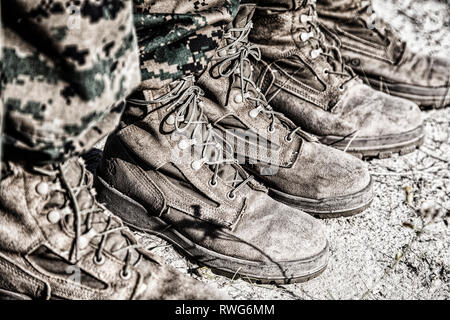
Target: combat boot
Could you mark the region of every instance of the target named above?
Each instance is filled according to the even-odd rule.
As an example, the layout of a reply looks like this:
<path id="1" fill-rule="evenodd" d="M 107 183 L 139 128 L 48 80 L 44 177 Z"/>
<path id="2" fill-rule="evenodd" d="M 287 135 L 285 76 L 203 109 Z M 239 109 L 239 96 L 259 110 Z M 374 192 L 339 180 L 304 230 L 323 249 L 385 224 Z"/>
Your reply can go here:
<path id="1" fill-rule="evenodd" d="M 258 183 L 237 164 L 228 147 L 222 143 L 221 136 L 204 115 L 204 110 L 210 107 L 210 101 L 203 96 L 203 91 L 195 85 L 193 77 L 186 77 L 160 89 L 138 91 L 133 98 L 128 100 L 128 106 L 119 130 L 108 138 L 98 173 L 98 190 L 100 199 L 114 212 L 133 228 L 159 236 L 169 241 L 189 258 L 222 274 L 263 283 L 287 283 L 307 280 L 321 273 L 326 266 L 328 257 L 328 245 L 324 230 L 320 222 L 307 214 L 277 202 L 267 195 L 267 189 Z"/>
<path id="2" fill-rule="evenodd" d="M 29 167 L 22 164 L 9 162 L 2 164 L 2 177 L 0 193 L 0 299 L 7 299 L 161 299 L 212 299 L 225 296 L 190 277 L 180 274 L 171 268 L 164 265 L 157 257 L 142 249 L 128 229 L 122 222 L 97 201 L 92 186 L 93 177 L 85 168 L 82 160 L 72 159 L 63 164 Z"/>
<path id="3" fill-rule="evenodd" d="M 258 64 L 255 72 L 259 73 L 258 82 L 266 97 L 276 111 L 282 112 L 305 130 L 317 136 L 321 142 L 364 158 L 381 157 L 388 157 L 395 153 L 405 154 L 412 151 L 423 143 L 424 136 L 420 110 L 415 103 L 379 92 L 364 84 L 343 61 L 338 46 L 338 39 L 330 33 L 330 38 L 335 41 L 335 45 L 329 45 L 320 29 L 314 1 L 266 0 L 255 11 L 254 25 L 249 40 L 259 45 L 262 53 L 263 63 Z"/>
<path id="4" fill-rule="evenodd" d="M 305 132 L 282 114 L 273 110 L 255 82 L 252 64 L 257 63 L 260 59 L 260 53 L 256 45 L 249 43 L 248 38 L 252 25 L 251 17 L 254 11 L 254 6 L 242 5 L 232 25 L 227 31 L 225 37 L 212 62 L 197 83 L 204 90 L 206 95 L 213 103 L 205 111 L 209 119 L 224 132 L 224 139 L 233 146 L 237 158 L 246 170 L 252 173 L 269 188 L 269 194 L 275 199 L 321 218 L 330 218 L 352 215 L 361 212 L 369 206 L 373 197 L 371 178 L 365 163 L 349 154 L 322 144 L 313 136 Z"/>
<path id="5" fill-rule="evenodd" d="M 409 50 L 407 45 L 396 33 L 390 25 L 376 15 L 369 0 L 351 0 L 340 1 L 320 0 L 317 8 L 321 22 L 337 35 L 342 45 L 341 50 L 344 60 L 365 80 L 374 88 L 396 96 L 408 99 L 415 102 L 424 109 L 435 108 L 440 108 L 450 105 L 450 60 L 438 57 L 433 57 L 413 52 Z"/>

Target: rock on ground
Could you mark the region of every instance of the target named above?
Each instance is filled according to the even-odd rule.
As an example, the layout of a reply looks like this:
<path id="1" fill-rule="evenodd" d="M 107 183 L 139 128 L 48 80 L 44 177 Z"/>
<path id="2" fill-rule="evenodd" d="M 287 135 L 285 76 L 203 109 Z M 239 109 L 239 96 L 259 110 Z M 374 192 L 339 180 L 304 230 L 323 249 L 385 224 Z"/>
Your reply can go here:
<path id="1" fill-rule="evenodd" d="M 196 266 L 177 253 L 168 243 L 155 237 L 136 233 L 141 242 L 154 253 L 164 258 L 166 262 L 182 272 L 188 272 L 200 280 L 223 289 L 234 299 L 450 299 L 450 230 L 441 217 L 450 211 L 450 108 L 442 110 L 424 113 L 427 136 L 425 145 L 415 152 L 406 156 L 383 160 L 370 161 L 370 169 L 376 181 L 375 188 L 376 197 L 371 208 L 361 215 L 351 218 L 325 221 L 328 231 L 331 249 L 331 257 L 328 268 L 321 276 L 306 283 L 289 285 L 259 285 L 239 280 L 234 280 L 213 274 L 209 269 Z M 374 0 L 374 6 L 377 12 L 399 30 L 402 37 L 409 42 L 410 48 L 432 55 L 450 55 L 450 4 L 446 1 Z M 434 213 L 439 215 L 432 219 Z"/>

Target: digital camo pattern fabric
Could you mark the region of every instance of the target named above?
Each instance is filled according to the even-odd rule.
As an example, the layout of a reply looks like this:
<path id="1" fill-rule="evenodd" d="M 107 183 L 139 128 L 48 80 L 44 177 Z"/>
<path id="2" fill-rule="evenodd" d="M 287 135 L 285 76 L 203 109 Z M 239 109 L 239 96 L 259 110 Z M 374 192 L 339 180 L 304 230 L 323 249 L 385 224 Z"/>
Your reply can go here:
<path id="1" fill-rule="evenodd" d="M 136 37 L 133 24 L 131 0 L 84 0 L 80 1 L 62 0 L 2 0 L 2 12 L 4 43 L 1 71 L 2 96 L 5 112 L 5 148 L 4 153 L 6 157 L 14 151 L 31 151 L 36 160 L 53 161 L 79 154 L 91 148 L 95 143 L 114 129 L 120 117 L 123 101 L 140 83 L 139 61 Z"/>
<path id="2" fill-rule="evenodd" d="M 79 0 L 2 0 L 5 24 L 1 27 L 4 34 L 4 54 L 1 67 L 2 99 L 5 111 L 5 144 L 8 150 L 33 151 L 38 160 L 58 160 L 79 154 L 91 148 L 96 142 L 115 128 L 122 111 L 122 100 L 138 86 L 143 76 L 143 87 L 160 87 L 185 75 L 202 73 L 213 55 L 223 34 L 223 30 L 232 20 L 239 8 L 239 0 L 184 0 L 180 1 L 146 0 Z M 139 52 L 137 48 L 132 15 L 134 5 L 134 21 L 139 37 Z M 139 54 L 142 61 L 139 70 Z"/>
<path id="3" fill-rule="evenodd" d="M 134 0 L 134 19 L 139 41 L 140 57 L 141 61 L 142 89 L 152 89 L 159 88 L 183 76 L 190 75 L 197 75 L 206 69 L 207 64 L 213 56 L 224 33 L 224 29 L 231 23 L 239 8 L 239 0 L 185 0 L 181 1 L 169 0 Z"/>

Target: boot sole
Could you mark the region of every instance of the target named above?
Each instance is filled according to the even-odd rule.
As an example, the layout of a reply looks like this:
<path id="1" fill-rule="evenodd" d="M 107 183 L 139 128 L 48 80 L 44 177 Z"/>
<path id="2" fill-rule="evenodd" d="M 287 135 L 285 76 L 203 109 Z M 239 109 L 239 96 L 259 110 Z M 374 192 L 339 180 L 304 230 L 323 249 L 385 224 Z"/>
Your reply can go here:
<path id="1" fill-rule="evenodd" d="M 319 138 L 323 144 L 333 147 L 351 154 L 361 159 L 368 160 L 376 158 L 381 159 L 391 158 L 394 154 L 405 155 L 413 152 L 421 146 L 424 142 L 424 133 L 423 126 L 419 127 L 406 133 L 395 135 L 389 135 L 372 138 L 356 138 L 352 140 L 352 137 L 348 137 L 344 138 L 340 137 L 330 136 Z"/>
<path id="2" fill-rule="evenodd" d="M 0 300 L 32 300 L 32 298 L 28 296 L 14 292 L 8 290 L 2 289 L 0 289 Z"/>
<path id="3" fill-rule="evenodd" d="M 307 259 L 295 261 L 277 262 L 271 264 L 241 259 L 220 254 L 203 247 L 193 242 L 176 230 L 171 225 L 149 212 L 140 204 L 111 186 L 100 177 L 96 176 L 96 186 L 99 201 L 105 203 L 106 207 L 122 219 L 124 223 L 132 229 L 162 238 L 175 246 L 177 250 L 190 259 L 200 265 L 208 267 L 219 274 L 228 276 L 234 279 L 240 278 L 247 281 L 264 284 L 284 284 L 304 282 L 316 277 L 322 273 L 326 268 L 328 261 L 329 249 L 328 242 L 324 249 L 317 255 Z M 146 217 L 145 221 L 141 219 L 139 225 L 130 220 L 130 216 L 135 216 Z"/>
<path id="4" fill-rule="evenodd" d="M 370 183 L 364 189 L 357 193 L 347 196 L 323 199 L 319 200 L 299 197 L 287 194 L 277 190 L 269 188 L 269 195 L 276 200 L 290 206 L 301 210 L 308 213 L 317 218 L 325 219 L 354 216 L 364 211 L 371 206 L 374 197 L 373 192 L 373 181 L 371 177 Z"/>
<path id="5" fill-rule="evenodd" d="M 439 109 L 444 108 L 450 106 L 450 87 L 446 92 L 445 97 L 439 94 L 433 95 L 429 95 L 433 88 L 425 88 L 426 94 L 414 94 L 410 92 L 406 92 L 399 89 L 402 87 L 411 91 L 424 91 L 424 88 L 411 85 L 399 85 L 387 83 L 378 79 L 372 78 L 367 78 L 371 86 L 375 89 L 379 90 L 379 88 L 387 88 L 388 94 L 402 98 L 412 101 L 418 105 L 422 110 Z"/>

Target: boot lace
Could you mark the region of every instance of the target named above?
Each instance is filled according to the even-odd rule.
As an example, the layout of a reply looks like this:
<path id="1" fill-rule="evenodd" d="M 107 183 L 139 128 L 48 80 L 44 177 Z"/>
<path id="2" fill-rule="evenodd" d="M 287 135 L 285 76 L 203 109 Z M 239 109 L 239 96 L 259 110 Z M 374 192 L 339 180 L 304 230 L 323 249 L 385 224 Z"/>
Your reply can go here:
<path id="1" fill-rule="evenodd" d="M 338 87 L 341 91 L 345 91 L 345 85 L 355 79 L 357 76 L 350 67 L 347 66 L 341 55 L 340 48 L 327 43 L 323 34 L 320 28 L 320 24 L 317 17 L 316 10 L 316 0 L 308 0 L 304 8 L 308 10 L 308 14 L 301 14 L 300 19 L 301 24 L 307 26 L 308 29 L 300 34 L 300 38 L 302 42 L 313 44 L 313 49 L 310 54 L 312 60 L 315 60 L 321 56 L 325 57 L 330 64 L 331 70 L 327 68 L 322 71 L 325 75 L 329 74 L 339 76 L 345 79 Z M 330 34 L 338 44 L 339 43 L 339 39 Z"/>
<path id="2" fill-rule="evenodd" d="M 240 87 L 241 93 L 235 97 L 235 102 L 239 103 L 246 100 L 251 102 L 256 107 L 249 112 L 249 116 L 254 119 L 261 114 L 267 115 L 270 119 L 270 124 L 267 131 L 274 133 L 276 120 L 286 124 L 291 128 L 295 127 L 285 138 L 285 141 L 290 142 L 293 140 L 293 136 L 297 133 L 301 136 L 309 141 L 317 141 L 317 139 L 303 131 L 300 127 L 296 127 L 289 119 L 285 117 L 283 113 L 274 111 L 265 95 L 253 79 L 253 68 L 251 58 L 257 62 L 261 60 L 261 53 L 258 46 L 250 43 L 248 39 L 249 34 L 254 24 L 250 21 L 242 28 L 230 28 L 224 36 L 227 40 L 228 44 L 217 51 L 218 57 L 213 58 L 220 61 L 217 66 L 220 77 L 229 77 L 234 74 L 239 75 Z"/>
<path id="3" fill-rule="evenodd" d="M 115 234 L 120 234 L 121 238 L 128 244 L 120 248 L 111 251 L 111 254 L 116 255 L 120 252 L 126 251 L 124 262 L 124 266 L 120 273 L 120 277 L 127 281 L 131 276 L 130 267 L 138 265 L 141 260 L 141 254 L 136 249 L 142 247 L 128 234 L 124 233 L 128 228 L 124 226 L 121 220 L 113 215 L 104 205 L 97 202 L 95 191 L 92 186 L 92 182 L 88 179 L 86 170 L 83 160 L 78 159 L 81 170 L 81 175 L 78 184 L 74 187 L 69 184 L 65 168 L 65 164 L 59 164 L 48 170 L 41 167 L 35 167 L 34 171 L 60 181 L 60 183 L 53 186 L 51 191 L 63 194 L 64 198 L 69 200 L 71 206 L 61 210 L 53 210 L 49 212 L 48 219 L 55 224 L 66 219 L 66 215 L 73 215 L 73 225 L 75 237 L 70 254 L 70 261 L 78 262 L 80 257 L 80 252 L 88 247 L 91 242 L 94 238 L 101 238 L 95 250 L 94 263 L 100 265 L 105 262 L 104 251 L 109 236 Z M 82 192 L 89 194 L 90 206 L 82 209 L 79 202 L 79 197 Z M 103 226 L 102 231 L 96 230 L 94 223 L 98 225 L 99 223 Z M 137 254 L 137 259 L 132 263 L 133 253 Z"/>
<path id="4" fill-rule="evenodd" d="M 375 31 L 379 34 L 381 38 L 387 40 L 387 31 L 390 30 L 389 26 L 383 20 L 377 16 L 377 14 L 373 9 L 371 1 L 364 0 L 362 1 L 358 1 L 356 5 L 357 14 L 356 16 L 365 24 L 367 29 L 370 29 Z"/>
<path id="5" fill-rule="evenodd" d="M 169 115 L 166 122 L 175 126 L 175 133 L 179 134 L 183 137 L 179 143 L 180 149 L 186 149 L 190 147 L 200 148 L 200 158 L 191 162 L 191 167 L 196 171 L 205 165 L 213 167 L 213 175 L 209 183 L 211 187 L 216 187 L 220 169 L 224 165 L 231 165 L 235 168 L 233 178 L 225 180 L 226 183 L 232 185 L 232 190 L 226 195 L 230 199 L 234 199 L 236 193 L 252 180 L 253 176 L 248 175 L 237 165 L 238 161 L 233 157 L 228 156 L 232 153 L 232 147 L 225 141 L 221 141 L 221 137 L 204 115 L 204 109 L 205 105 L 202 99 L 204 92 L 200 87 L 190 84 L 193 80 L 193 76 L 189 76 L 176 81 L 173 89 L 159 98 L 152 100 L 147 100 L 131 99 L 127 100 L 130 104 L 139 105 L 166 104 L 170 103 L 166 110 Z M 210 157 L 210 148 L 214 149 L 214 157 Z M 197 137 L 199 132 L 202 138 Z M 226 144 L 225 148 L 222 143 Z"/>
<path id="6" fill-rule="evenodd" d="M 363 0 L 357 2 L 356 8 L 356 12 L 355 16 L 361 21 L 365 24 L 366 28 L 371 30 L 377 33 L 381 39 L 385 42 L 387 46 L 391 45 L 396 46 L 396 51 L 402 51 L 402 46 L 404 46 L 404 42 L 397 36 L 396 36 L 395 32 L 388 23 L 385 22 L 382 18 L 378 17 L 376 13 L 373 8 L 371 0 Z"/>

